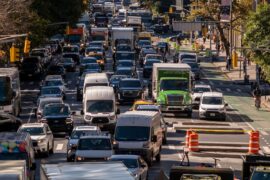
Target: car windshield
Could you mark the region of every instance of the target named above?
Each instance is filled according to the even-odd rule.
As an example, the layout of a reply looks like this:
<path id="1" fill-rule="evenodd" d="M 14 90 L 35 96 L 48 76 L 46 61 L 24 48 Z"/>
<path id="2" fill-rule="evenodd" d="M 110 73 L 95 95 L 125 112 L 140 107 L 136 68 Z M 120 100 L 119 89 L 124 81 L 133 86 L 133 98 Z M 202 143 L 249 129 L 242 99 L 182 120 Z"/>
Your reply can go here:
<path id="1" fill-rule="evenodd" d="M 262 171 L 254 171 L 250 179 L 251 180 L 269 180 L 270 178 L 270 172 L 264 171 L 266 172 Z"/>
<path id="2" fill-rule="evenodd" d="M 181 60 L 186 59 L 196 59 L 196 56 L 194 55 L 186 54 L 182 54 L 181 56 Z"/>
<path id="3" fill-rule="evenodd" d="M 68 106 L 64 105 L 48 105 L 44 107 L 44 114 L 45 116 L 52 115 L 65 115 L 65 116 L 69 115 L 69 110 Z"/>
<path id="4" fill-rule="evenodd" d="M 71 139 L 78 139 L 82 136 L 85 135 L 94 134 L 92 135 L 97 134 L 97 131 L 89 130 L 82 130 L 84 131 L 80 130 L 79 131 L 77 130 L 75 131 L 73 131 L 71 135 Z"/>
<path id="5" fill-rule="evenodd" d="M 145 141 L 149 140 L 150 130 L 150 128 L 149 127 L 137 126 L 119 126 L 116 128 L 115 135 L 115 139 L 118 141 Z"/>
<path id="6" fill-rule="evenodd" d="M 131 69 L 118 69 L 116 72 L 117 75 L 121 75 L 132 76 L 132 72 Z"/>
<path id="7" fill-rule="evenodd" d="M 25 127 L 23 128 L 22 128 L 18 131 L 21 132 L 26 132 L 30 134 L 31 135 L 44 135 L 45 133 L 43 128 L 41 127 Z"/>
<path id="8" fill-rule="evenodd" d="M 123 164 L 128 168 L 138 168 L 138 163 L 137 159 L 126 159 L 118 158 L 114 158 L 110 160 L 115 161 L 122 161 Z"/>
<path id="9" fill-rule="evenodd" d="M 141 86 L 141 82 L 139 81 L 131 81 L 123 80 L 125 81 L 120 81 L 119 86 L 120 87 L 133 87 L 140 88 Z"/>
<path id="10" fill-rule="evenodd" d="M 187 91 L 188 89 L 188 82 L 187 80 L 171 79 L 169 80 L 162 80 L 160 84 L 160 91 L 173 90 L 178 90 Z"/>
<path id="11" fill-rule="evenodd" d="M 10 82 L 10 78 L 4 77 L 0 77 L 0 102 L 6 102 L 11 100 L 12 98 L 12 87 Z"/>
<path id="12" fill-rule="evenodd" d="M 126 76 L 112 76 L 110 80 L 112 82 L 119 82 L 122 78 L 126 78 Z"/>
<path id="13" fill-rule="evenodd" d="M 91 101 L 87 101 L 87 106 L 86 104 L 87 110 L 87 112 L 94 113 L 107 113 L 105 112 L 109 113 L 114 111 L 113 101 L 111 100 L 105 100 L 99 101 L 101 100 L 94 101 L 96 100 L 89 100 Z"/>
<path id="14" fill-rule="evenodd" d="M 80 139 L 78 147 L 78 150 L 112 150 L 111 142 L 110 139 L 104 138 L 92 138 L 88 139 Z"/>
<path id="15" fill-rule="evenodd" d="M 102 50 L 98 47 L 90 47 L 92 48 L 87 48 L 86 51 L 86 53 L 94 52 L 98 52 Z"/>
<path id="16" fill-rule="evenodd" d="M 192 69 L 199 69 L 199 65 L 196 63 L 187 63 L 191 68 Z"/>
<path id="17" fill-rule="evenodd" d="M 162 56 L 153 56 L 149 55 L 151 56 L 147 56 L 147 59 L 155 59 L 162 60 L 163 59 Z"/>
<path id="18" fill-rule="evenodd" d="M 64 85 L 62 81 L 60 80 L 49 80 L 44 82 L 46 83 L 43 85 L 48 86 L 63 86 Z"/>
<path id="19" fill-rule="evenodd" d="M 96 58 L 92 57 L 94 58 L 86 58 L 82 59 L 81 63 L 83 64 L 92 63 L 96 63 Z"/>
<path id="20" fill-rule="evenodd" d="M 120 61 L 118 64 L 118 66 L 123 67 L 128 67 L 133 66 L 133 63 L 132 62 L 124 61 L 126 62 L 121 61 L 123 62 Z"/>
<path id="21" fill-rule="evenodd" d="M 90 63 L 92 64 L 87 64 L 85 68 L 86 69 L 100 69 L 100 68 L 99 64 L 95 63 Z"/>
<path id="22" fill-rule="evenodd" d="M 158 61 L 146 61 L 145 66 L 147 66 L 152 67 L 154 63 L 160 63 L 160 61 L 156 60 Z"/>
<path id="23" fill-rule="evenodd" d="M 147 45 L 151 45 L 151 42 L 149 41 L 141 40 L 143 41 L 139 41 L 138 44 L 140 46 Z"/>
<path id="24" fill-rule="evenodd" d="M 223 98 L 221 97 L 216 97 L 204 96 L 202 102 L 202 104 L 215 105 L 222 105 L 223 103 Z"/>
<path id="25" fill-rule="evenodd" d="M 42 88 L 41 91 L 41 95 L 56 94 L 61 94 L 61 92 L 60 88 L 56 87 L 57 88 Z"/>
<path id="26" fill-rule="evenodd" d="M 127 46 L 118 46 L 117 49 L 117 51 L 131 51 L 131 47 Z"/>
<path id="27" fill-rule="evenodd" d="M 122 59 L 126 60 L 124 59 L 129 60 L 129 59 L 132 60 L 134 59 L 134 53 L 116 53 L 116 60 L 121 60 Z"/>
<path id="28" fill-rule="evenodd" d="M 64 58 L 64 63 L 73 63 L 73 62 L 72 58 L 66 58 L 65 60 Z"/>
<path id="29" fill-rule="evenodd" d="M 194 93 L 198 93 L 209 92 L 211 91 L 211 89 L 207 87 L 195 87 L 193 90 Z"/>

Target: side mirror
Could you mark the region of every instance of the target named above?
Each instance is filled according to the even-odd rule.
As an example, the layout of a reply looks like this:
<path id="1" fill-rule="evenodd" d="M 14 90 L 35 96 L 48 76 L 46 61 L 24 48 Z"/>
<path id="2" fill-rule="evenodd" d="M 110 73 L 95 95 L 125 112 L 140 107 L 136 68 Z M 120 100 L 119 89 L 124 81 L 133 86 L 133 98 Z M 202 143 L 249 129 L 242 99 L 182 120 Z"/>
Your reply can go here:
<path id="1" fill-rule="evenodd" d="M 76 112 L 74 111 L 70 114 L 75 115 L 76 115 Z"/>
<path id="2" fill-rule="evenodd" d="M 157 142 L 157 137 L 158 136 L 154 135 L 153 134 L 151 142 L 152 141 L 153 142 Z"/>
<path id="3" fill-rule="evenodd" d="M 117 108 L 116 114 L 120 114 L 120 110 L 121 109 Z"/>

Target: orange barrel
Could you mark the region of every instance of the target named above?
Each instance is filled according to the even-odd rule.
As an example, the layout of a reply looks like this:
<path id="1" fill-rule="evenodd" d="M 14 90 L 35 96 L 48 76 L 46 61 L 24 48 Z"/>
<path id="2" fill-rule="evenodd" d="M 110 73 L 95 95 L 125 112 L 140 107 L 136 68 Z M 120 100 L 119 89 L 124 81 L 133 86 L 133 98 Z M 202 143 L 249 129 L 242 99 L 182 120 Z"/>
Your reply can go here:
<path id="1" fill-rule="evenodd" d="M 192 129 L 191 131 L 190 129 L 186 131 L 186 137 L 185 146 L 188 147 L 189 147 L 189 144 L 190 134 L 192 134 Z"/>
<path id="2" fill-rule="evenodd" d="M 198 152 L 199 150 L 199 149 L 198 134 L 194 132 L 191 134 L 190 133 L 189 142 L 189 151 L 192 152 Z"/>
<path id="3" fill-rule="evenodd" d="M 250 133 L 249 148 L 249 152 L 247 153 L 252 154 L 258 154 L 259 152 L 260 147 L 259 142 L 259 131 L 251 131 Z"/>

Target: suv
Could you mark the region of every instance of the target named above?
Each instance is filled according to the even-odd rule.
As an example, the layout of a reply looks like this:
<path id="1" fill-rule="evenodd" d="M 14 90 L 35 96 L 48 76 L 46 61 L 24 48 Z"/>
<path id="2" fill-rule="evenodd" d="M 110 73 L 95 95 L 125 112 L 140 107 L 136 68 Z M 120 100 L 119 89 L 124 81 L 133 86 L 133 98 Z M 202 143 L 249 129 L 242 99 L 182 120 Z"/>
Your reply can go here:
<path id="1" fill-rule="evenodd" d="M 38 57 L 28 57 L 24 59 L 21 65 L 20 73 L 20 77 L 23 78 L 35 78 L 42 79 L 42 78 L 44 74 L 44 68 L 40 58 Z"/>
<path id="2" fill-rule="evenodd" d="M 61 75 L 47 75 L 44 82 L 42 82 L 42 85 L 45 86 L 58 86 L 61 90 L 64 96 L 65 96 L 65 83 Z"/>
<path id="3" fill-rule="evenodd" d="M 101 132 L 99 127 L 95 126 L 78 126 L 73 129 L 73 130 L 70 137 L 68 138 L 67 149 L 67 161 L 70 162 L 75 160 L 75 151 L 77 147 L 78 142 L 81 136 L 88 134 L 97 134 Z"/>
<path id="4" fill-rule="evenodd" d="M 193 108 L 199 108 L 200 101 L 201 97 L 204 92 L 211 92 L 212 90 L 211 91 L 211 86 L 209 85 L 195 84 L 194 89 L 193 87 L 192 93 L 191 95 Z"/>
<path id="5" fill-rule="evenodd" d="M 76 113 L 71 113 L 70 108 L 68 104 L 60 103 L 54 103 L 52 104 L 48 104 L 44 107 L 43 116 L 41 120 L 41 122 L 45 122 L 49 125 L 53 132 L 65 132 L 70 134 L 72 132 L 73 126 L 73 115 Z"/>
<path id="6" fill-rule="evenodd" d="M 203 92 L 200 102 L 199 112 L 199 116 L 200 118 L 217 119 L 221 119 L 225 121 L 226 119 L 226 107 L 229 105 L 224 102 L 223 94 L 218 92 L 205 92 L 204 94 Z"/>
<path id="7" fill-rule="evenodd" d="M 119 83 L 118 91 L 117 96 L 118 94 L 118 99 L 119 103 L 121 103 L 125 101 L 132 101 L 132 102 L 137 99 L 141 99 L 142 96 L 144 91 L 144 88 L 141 81 L 139 79 L 129 78 L 123 78 L 125 79 L 121 79 Z"/>
<path id="8" fill-rule="evenodd" d="M 18 130 L 19 133 L 25 132 L 29 133 L 31 138 L 34 150 L 37 153 L 45 153 L 46 157 L 47 155 L 48 157 L 50 152 L 52 154 L 54 150 L 54 138 L 52 133 L 48 125 L 44 123 L 26 123 L 28 124 L 23 124 Z"/>
<path id="9" fill-rule="evenodd" d="M 111 138 L 110 134 L 104 133 L 106 134 L 100 134 L 94 135 L 92 134 L 81 136 L 78 142 L 78 146 L 75 153 L 75 161 L 80 161 L 99 160 L 107 160 L 113 153 L 113 149 L 112 145 Z"/>

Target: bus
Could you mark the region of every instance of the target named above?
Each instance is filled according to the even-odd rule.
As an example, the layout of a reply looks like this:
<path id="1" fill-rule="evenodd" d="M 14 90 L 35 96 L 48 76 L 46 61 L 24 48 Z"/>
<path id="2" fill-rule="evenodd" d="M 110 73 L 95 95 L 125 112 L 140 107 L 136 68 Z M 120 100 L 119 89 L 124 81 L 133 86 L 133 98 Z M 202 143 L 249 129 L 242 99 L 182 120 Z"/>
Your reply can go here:
<path id="1" fill-rule="evenodd" d="M 20 83 L 19 72 L 17 68 L 0 68 L 0 113 L 7 113 L 11 114 L 15 116 L 19 116 L 21 109 L 21 102 Z"/>

